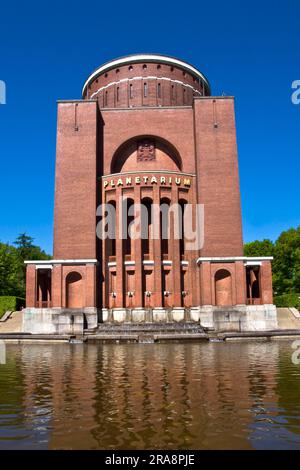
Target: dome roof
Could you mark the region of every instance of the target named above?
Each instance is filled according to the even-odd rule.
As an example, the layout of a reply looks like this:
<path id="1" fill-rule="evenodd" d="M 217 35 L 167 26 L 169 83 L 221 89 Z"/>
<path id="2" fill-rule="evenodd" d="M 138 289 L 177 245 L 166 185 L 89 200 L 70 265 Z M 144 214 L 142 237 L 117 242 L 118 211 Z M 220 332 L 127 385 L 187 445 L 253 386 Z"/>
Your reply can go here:
<path id="1" fill-rule="evenodd" d="M 136 54 L 124 56 L 105 63 L 98 68 L 93 72 L 89 76 L 84 85 L 82 91 L 82 95 L 84 96 L 88 87 L 90 83 L 94 80 L 100 75 L 106 72 L 119 66 L 130 65 L 130 64 L 147 62 L 160 63 L 165 64 L 179 68 L 189 73 L 195 77 L 199 80 L 204 82 L 207 89 L 210 91 L 210 85 L 206 77 L 202 73 L 189 63 L 173 57 L 157 54 L 144 53 L 146 54 Z"/>

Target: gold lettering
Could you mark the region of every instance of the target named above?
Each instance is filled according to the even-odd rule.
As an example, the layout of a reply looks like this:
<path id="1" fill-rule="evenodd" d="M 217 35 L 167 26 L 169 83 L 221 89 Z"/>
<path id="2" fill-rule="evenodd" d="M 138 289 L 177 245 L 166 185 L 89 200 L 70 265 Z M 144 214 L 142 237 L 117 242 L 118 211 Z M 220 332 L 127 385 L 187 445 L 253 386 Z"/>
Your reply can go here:
<path id="1" fill-rule="evenodd" d="M 116 186 L 123 186 L 124 184 L 128 185 L 132 185 L 132 178 L 127 176 L 124 183 L 122 178 L 117 179 L 117 182 L 113 178 L 109 181 L 106 180 L 102 183 L 105 190 L 109 185 L 113 188 Z M 158 177 L 154 176 L 136 176 L 134 179 L 135 184 L 141 184 L 142 180 L 146 185 L 149 181 L 152 184 L 158 184 Z M 174 181 L 177 186 L 182 184 L 187 187 L 191 186 L 191 178 L 185 178 L 183 179 L 179 177 L 175 177 Z M 173 181 L 173 177 L 160 176 L 159 179 L 161 185 L 165 185 L 167 184 L 172 185 Z"/>

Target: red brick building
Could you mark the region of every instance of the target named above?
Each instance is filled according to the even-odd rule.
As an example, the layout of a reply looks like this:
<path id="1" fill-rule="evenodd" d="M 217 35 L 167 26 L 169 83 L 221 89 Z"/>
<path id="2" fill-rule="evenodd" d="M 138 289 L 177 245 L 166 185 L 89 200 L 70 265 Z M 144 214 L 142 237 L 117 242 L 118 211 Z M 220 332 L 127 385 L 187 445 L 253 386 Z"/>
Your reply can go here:
<path id="1" fill-rule="evenodd" d="M 277 327 L 276 310 L 272 303 L 271 258 L 247 258 L 243 256 L 243 246 L 234 106 L 234 97 L 211 95 L 210 86 L 204 75 L 193 66 L 181 60 L 160 55 L 142 54 L 129 56 L 106 63 L 91 74 L 84 85 L 81 100 L 58 101 L 54 232 L 54 258 L 48 262 L 27 262 L 27 293 L 24 327 L 25 331 L 46 332 L 80 331 L 84 328 L 95 328 L 99 322 L 197 322 L 214 328 L 267 329 Z M 119 232 L 139 217 L 148 236 L 125 237 Z M 175 236 L 176 214 L 172 207 L 178 207 L 184 214 L 189 206 L 190 212 L 179 222 L 184 237 Z M 100 223 L 109 220 L 114 228 L 114 235 L 104 239 Z M 197 243 L 191 243 L 185 232 L 188 222 L 198 237 Z M 103 203 L 113 208 L 111 219 L 101 219 Z M 136 206 L 140 202 L 146 210 L 145 220 Z M 162 228 L 167 219 L 168 237 L 162 237 Z M 165 212 L 153 209 L 164 204 Z"/>

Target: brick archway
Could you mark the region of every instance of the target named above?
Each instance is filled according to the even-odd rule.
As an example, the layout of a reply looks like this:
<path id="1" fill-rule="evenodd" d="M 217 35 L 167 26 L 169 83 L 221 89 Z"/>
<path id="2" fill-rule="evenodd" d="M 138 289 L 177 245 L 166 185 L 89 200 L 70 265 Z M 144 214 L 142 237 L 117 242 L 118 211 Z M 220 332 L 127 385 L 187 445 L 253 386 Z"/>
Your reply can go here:
<path id="1" fill-rule="evenodd" d="M 146 170 L 157 171 L 162 169 L 168 171 L 182 171 L 182 160 L 180 154 L 173 144 L 166 140 L 160 137 L 151 135 L 134 136 L 121 144 L 112 157 L 111 166 L 111 174 L 132 171 Z"/>
<path id="2" fill-rule="evenodd" d="M 81 274 L 74 271 L 69 273 L 66 277 L 66 308 L 83 308 L 83 280 Z"/>
<path id="3" fill-rule="evenodd" d="M 232 293 L 232 279 L 231 274 L 228 270 L 224 269 L 219 269 L 215 274 L 215 302 L 217 306 L 228 306 L 233 304 Z"/>

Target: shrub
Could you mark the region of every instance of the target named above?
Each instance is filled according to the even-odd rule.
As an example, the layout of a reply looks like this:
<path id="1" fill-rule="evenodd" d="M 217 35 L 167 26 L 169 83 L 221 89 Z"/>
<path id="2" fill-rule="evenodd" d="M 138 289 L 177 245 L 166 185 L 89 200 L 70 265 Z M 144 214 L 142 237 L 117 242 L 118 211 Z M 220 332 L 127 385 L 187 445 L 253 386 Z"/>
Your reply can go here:
<path id="1" fill-rule="evenodd" d="M 300 310 L 300 293 L 288 293 L 290 294 L 285 294 L 279 295 L 274 297 L 274 304 L 278 307 L 294 307 Z"/>
<path id="2" fill-rule="evenodd" d="M 11 296 L 0 296 L 0 319 L 6 311 L 13 311 L 18 310 L 21 306 L 25 306 L 25 299 L 19 297 Z"/>

